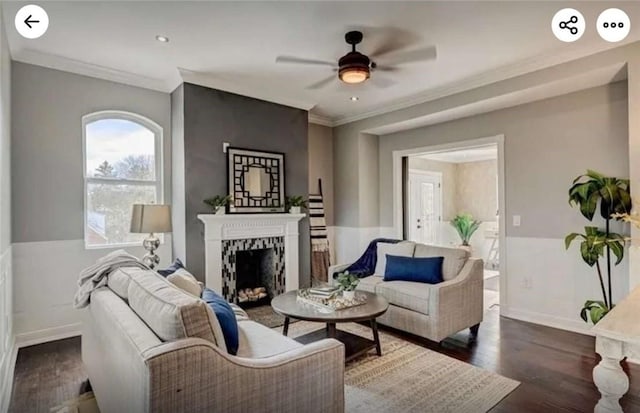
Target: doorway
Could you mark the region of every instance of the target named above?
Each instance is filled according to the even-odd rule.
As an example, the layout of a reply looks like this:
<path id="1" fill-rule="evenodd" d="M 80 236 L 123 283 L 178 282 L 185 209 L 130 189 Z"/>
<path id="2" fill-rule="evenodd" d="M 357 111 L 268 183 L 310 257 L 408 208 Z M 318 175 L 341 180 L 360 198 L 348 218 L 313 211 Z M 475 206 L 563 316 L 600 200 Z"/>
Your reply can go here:
<path id="1" fill-rule="evenodd" d="M 465 243 L 471 251 L 472 256 L 483 259 L 485 272 L 485 310 L 495 306 L 506 307 L 505 238 L 504 213 L 504 175 L 503 136 L 494 137 L 394 152 L 394 227 L 400 237 L 420 243 L 458 247 Z M 468 222 L 475 222 L 476 231 L 468 237 L 463 233 L 464 241 L 455 225 L 461 217 Z"/>

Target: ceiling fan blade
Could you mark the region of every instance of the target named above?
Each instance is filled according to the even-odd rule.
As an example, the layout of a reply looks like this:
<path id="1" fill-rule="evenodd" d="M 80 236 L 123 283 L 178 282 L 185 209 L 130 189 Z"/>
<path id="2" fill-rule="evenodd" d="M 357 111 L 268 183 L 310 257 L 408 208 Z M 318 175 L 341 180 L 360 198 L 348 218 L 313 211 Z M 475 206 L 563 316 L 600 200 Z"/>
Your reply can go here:
<path id="1" fill-rule="evenodd" d="M 338 77 L 335 75 L 331 75 L 331 76 L 321 80 L 313 84 L 308 86 L 306 89 L 319 89 L 325 86 L 334 81 Z"/>
<path id="2" fill-rule="evenodd" d="M 393 72 L 400 70 L 400 68 L 392 66 L 382 65 L 378 65 L 376 63 L 374 67 L 372 64 L 371 70 L 374 71 Z"/>
<path id="3" fill-rule="evenodd" d="M 396 52 L 387 54 L 381 59 L 383 66 L 391 66 L 421 61 L 435 60 L 437 57 L 437 50 L 435 46 L 431 46 L 426 48 L 413 50 Z"/>
<path id="4" fill-rule="evenodd" d="M 276 59 L 276 63 L 289 63 L 294 64 L 315 65 L 319 65 L 332 67 L 336 67 L 335 62 L 312 59 L 301 58 L 289 56 L 277 56 Z"/>
<path id="5" fill-rule="evenodd" d="M 372 84 L 379 88 L 387 88 L 392 86 L 396 84 L 396 82 L 390 79 L 378 76 L 376 76 L 372 75 L 369 80 Z"/>

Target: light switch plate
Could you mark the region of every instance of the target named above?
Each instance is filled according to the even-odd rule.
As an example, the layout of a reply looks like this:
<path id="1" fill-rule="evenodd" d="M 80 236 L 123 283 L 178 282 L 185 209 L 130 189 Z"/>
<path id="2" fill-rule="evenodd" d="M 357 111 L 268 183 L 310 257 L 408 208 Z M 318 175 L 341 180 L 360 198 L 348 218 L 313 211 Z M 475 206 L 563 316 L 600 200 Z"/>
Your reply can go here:
<path id="1" fill-rule="evenodd" d="M 515 227 L 519 227 L 521 224 L 521 216 L 519 215 L 514 215 L 513 218 L 513 226 Z"/>

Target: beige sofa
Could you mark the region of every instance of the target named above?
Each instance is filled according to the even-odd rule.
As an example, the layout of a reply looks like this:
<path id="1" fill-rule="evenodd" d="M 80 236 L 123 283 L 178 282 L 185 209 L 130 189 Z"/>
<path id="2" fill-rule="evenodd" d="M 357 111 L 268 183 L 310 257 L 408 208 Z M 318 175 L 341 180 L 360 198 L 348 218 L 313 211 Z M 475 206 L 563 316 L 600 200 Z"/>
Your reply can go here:
<path id="1" fill-rule="evenodd" d="M 390 303 L 388 311 L 377 319 L 379 323 L 438 342 L 449 336 L 466 328 L 470 328 L 472 337 L 477 335 L 479 324 L 483 319 L 483 260 L 469 257 L 469 252 L 464 249 L 404 242 L 396 245 L 379 243 L 377 273 L 361 280 L 357 289 L 376 293 L 385 297 Z M 398 255 L 420 257 L 430 257 L 443 256 L 443 283 L 435 284 L 401 281 L 383 281 L 384 263 L 379 262 L 385 255 L 387 249 L 390 255 Z M 333 279 L 333 274 L 344 271 L 350 264 L 329 267 L 329 279 Z"/>
<path id="2" fill-rule="evenodd" d="M 82 340 L 82 357 L 101 413 L 144 412 L 306 412 L 344 412 L 344 346 L 336 340 L 326 339 L 307 345 L 303 345 L 239 314 L 240 343 L 237 356 L 228 353 L 216 318 L 203 301 L 180 290 L 153 271 L 123 267 L 109 276 L 109 285 L 92 292 L 90 306 L 85 311 Z"/>

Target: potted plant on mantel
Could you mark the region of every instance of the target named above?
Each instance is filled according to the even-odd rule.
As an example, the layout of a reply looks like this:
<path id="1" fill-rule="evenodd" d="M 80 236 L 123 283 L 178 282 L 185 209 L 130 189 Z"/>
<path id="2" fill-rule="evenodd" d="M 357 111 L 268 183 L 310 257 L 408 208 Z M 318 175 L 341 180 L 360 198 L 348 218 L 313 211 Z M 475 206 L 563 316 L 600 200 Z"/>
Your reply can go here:
<path id="1" fill-rule="evenodd" d="M 361 280 L 354 275 L 349 273 L 349 270 L 339 274 L 337 278 L 337 283 L 342 293 L 344 299 L 352 302 L 355 298 L 355 290 L 360 281 Z"/>
<path id="2" fill-rule="evenodd" d="M 224 215 L 226 212 L 226 206 L 232 202 L 232 195 L 216 195 L 216 196 L 204 200 L 203 202 L 208 205 L 212 207 L 215 214 L 218 215 Z"/>
<path id="3" fill-rule="evenodd" d="M 291 196 L 286 198 L 286 207 L 291 214 L 300 214 L 303 208 L 307 208 L 307 202 L 303 196 L 295 195 L 297 196 Z"/>
<path id="4" fill-rule="evenodd" d="M 624 257 L 625 238 L 621 235 L 610 231 L 610 220 L 628 220 L 632 205 L 629 180 L 612 177 L 608 177 L 589 169 L 586 174 L 577 177 L 569 191 L 569 203 L 573 206 L 579 206 L 581 214 L 591 222 L 594 217 L 599 203 L 600 205 L 600 215 L 604 220 L 605 226 L 604 231 L 595 226 L 585 226 L 585 234 L 571 233 L 565 239 L 565 248 L 568 249 L 573 241 L 577 238 L 581 239 L 580 250 L 582 258 L 591 268 L 595 266 L 599 280 L 602 294 L 602 300 L 587 300 L 580 312 L 581 318 L 587 323 L 589 318 L 594 325 L 598 322 L 613 308 L 611 273 L 611 254 L 615 254 L 616 260 L 614 265 L 618 265 Z M 600 263 L 600 259 L 606 256 L 606 287 Z"/>
<path id="5" fill-rule="evenodd" d="M 472 236 L 478 229 L 481 225 L 481 221 L 474 220 L 471 214 L 466 213 L 462 213 L 455 216 L 451 222 L 451 224 L 456 230 L 461 239 L 462 244 L 461 247 L 471 251 L 471 247 L 469 243 Z"/>

